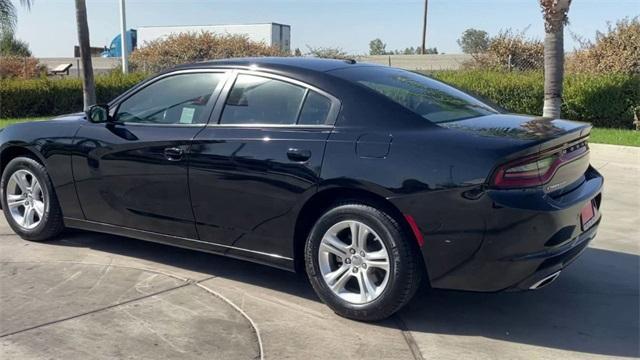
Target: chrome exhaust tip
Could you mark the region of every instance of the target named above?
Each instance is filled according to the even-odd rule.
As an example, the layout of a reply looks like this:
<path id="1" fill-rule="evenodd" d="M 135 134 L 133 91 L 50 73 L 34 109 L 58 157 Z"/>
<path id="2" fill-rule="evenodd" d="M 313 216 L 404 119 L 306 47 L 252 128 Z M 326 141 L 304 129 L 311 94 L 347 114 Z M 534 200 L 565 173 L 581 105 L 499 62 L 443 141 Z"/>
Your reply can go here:
<path id="1" fill-rule="evenodd" d="M 528 289 L 532 290 L 536 290 L 539 289 L 548 285 L 557 279 L 560 274 L 561 270 L 556 272 L 543 278 L 534 284 Z"/>

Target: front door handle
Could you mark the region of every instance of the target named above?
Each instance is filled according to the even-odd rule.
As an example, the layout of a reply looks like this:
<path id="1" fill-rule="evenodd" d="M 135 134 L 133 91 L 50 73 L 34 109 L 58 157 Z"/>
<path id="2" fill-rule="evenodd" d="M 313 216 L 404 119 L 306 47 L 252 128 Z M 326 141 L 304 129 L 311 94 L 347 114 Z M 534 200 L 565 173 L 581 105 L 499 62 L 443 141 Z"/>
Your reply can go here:
<path id="1" fill-rule="evenodd" d="M 312 154 L 310 150 L 293 148 L 290 148 L 287 152 L 287 156 L 290 160 L 298 162 L 304 162 L 310 159 Z"/>
<path id="2" fill-rule="evenodd" d="M 181 148 L 177 147 L 172 147 L 168 148 L 164 148 L 164 155 L 167 160 L 172 161 L 178 161 L 182 160 L 184 152 L 185 151 Z"/>

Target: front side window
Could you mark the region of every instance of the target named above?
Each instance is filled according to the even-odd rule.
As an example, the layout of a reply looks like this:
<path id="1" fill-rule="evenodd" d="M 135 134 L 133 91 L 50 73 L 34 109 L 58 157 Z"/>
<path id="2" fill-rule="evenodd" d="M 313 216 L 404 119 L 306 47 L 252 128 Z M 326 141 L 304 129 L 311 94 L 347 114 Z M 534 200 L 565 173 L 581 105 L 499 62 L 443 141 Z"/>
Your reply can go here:
<path id="1" fill-rule="evenodd" d="M 419 74 L 398 69 L 379 67 L 359 67 L 334 70 L 332 74 L 363 85 L 379 93 L 430 121 L 436 123 L 455 121 L 497 113 L 496 110 L 467 94 L 452 87 Z"/>
<path id="2" fill-rule="evenodd" d="M 262 124 L 291 125 L 296 123 L 305 92 L 305 88 L 282 81 L 253 75 L 239 74 L 226 101 L 220 122 L 222 124 Z"/>
<path id="3" fill-rule="evenodd" d="M 202 112 L 224 75 L 223 73 L 191 73 L 170 76 L 159 80 L 142 89 L 121 103 L 117 111 L 116 117 L 118 121 L 133 123 L 164 124 L 195 124 L 201 121 L 200 116 Z"/>

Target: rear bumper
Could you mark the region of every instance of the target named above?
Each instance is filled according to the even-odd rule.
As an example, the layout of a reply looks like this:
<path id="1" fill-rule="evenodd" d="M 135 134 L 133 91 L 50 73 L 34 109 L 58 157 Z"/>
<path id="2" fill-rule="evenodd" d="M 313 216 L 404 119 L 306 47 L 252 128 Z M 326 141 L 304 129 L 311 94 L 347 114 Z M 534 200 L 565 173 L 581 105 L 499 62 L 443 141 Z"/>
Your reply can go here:
<path id="1" fill-rule="evenodd" d="M 538 255 L 538 259 L 543 260 L 537 267 L 534 273 L 519 283 L 505 290 L 512 291 L 529 290 L 533 288 L 540 288 L 544 281 L 555 280 L 550 278 L 553 274 L 558 274 L 582 254 L 589 244 L 595 237 L 600 220 L 600 217 L 590 229 L 576 237 L 576 238 L 565 245 L 551 252 Z M 531 259 L 522 259 L 525 261 Z"/>
<path id="2" fill-rule="evenodd" d="M 554 199 L 540 190 L 488 190 L 476 198 L 465 196 L 471 189 L 454 190 L 426 195 L 422 198 L 409 200 L 397 198 L 392 200 L 402 211 L 414 216 L 425 241 L 422 251 L 432 288 L 438 288 L 487 292 L 524 290 L 565 268 L 581 254 L 596 235 L 602 215 L 597 211 L 595 221 L 585 232 L 581 227 L 580 213 L 583 206 L 593 200 L 600 207 L 603 178 L 595 169 L 589 168 L 582 184 L 570 192 Z M 438 205 L 436 210 L 431 209 L 434 204 Z M 416 204 L 429 204 L 422 207 Z"/>
<path id="3" fill-rule="evenodd" d="M 557 246 L 551 247 L 540 246 L 535 252 L 513 254 L 506 249 L 501 257 L 497 251 L 482 248 L 471 258 L 464 265 L 460 266 L 438 278 L 431 278 L 432 287 L 439 288 L 486 292 L 527 290 L 540 281 L 564 269 L 580 255 L 596 235 L 600 219 L 588 230 Z M 511 237 L 508 241 L 514 241 Z"/>

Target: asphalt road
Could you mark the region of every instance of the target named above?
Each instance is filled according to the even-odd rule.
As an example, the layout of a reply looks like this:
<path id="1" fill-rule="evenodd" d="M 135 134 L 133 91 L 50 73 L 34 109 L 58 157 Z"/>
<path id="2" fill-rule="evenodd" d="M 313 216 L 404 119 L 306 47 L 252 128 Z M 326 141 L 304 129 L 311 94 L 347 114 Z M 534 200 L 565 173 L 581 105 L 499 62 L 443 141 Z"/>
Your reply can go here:
<path id="1" fill-rule="evenodd" d="M 76 231 L 67 233 L 58 241 L 41 244 L 21 240 L 0 220 L 0 359 L 45 358 L 85 359 L 100 358 L 142 358 L 273 359 L 425 359 L 496 358 L 529 359 L 639 357 L 640 285 L 640 148 L 592 145 L 592 162 L 606 177 L 602 211 L 604 217 L 597 238 L 580 258 L 551 285 L 535 292 L 486 294 L 445 291 L 421 291 L 405 309 L 389 320 L 374 324 L 359 323 L 338 317 L 319 301 L 303 276 L 237 260 L 120 237 Z"/>

